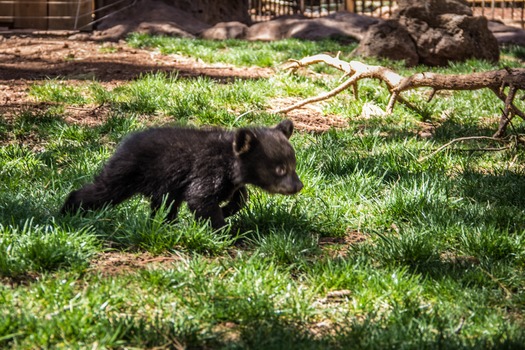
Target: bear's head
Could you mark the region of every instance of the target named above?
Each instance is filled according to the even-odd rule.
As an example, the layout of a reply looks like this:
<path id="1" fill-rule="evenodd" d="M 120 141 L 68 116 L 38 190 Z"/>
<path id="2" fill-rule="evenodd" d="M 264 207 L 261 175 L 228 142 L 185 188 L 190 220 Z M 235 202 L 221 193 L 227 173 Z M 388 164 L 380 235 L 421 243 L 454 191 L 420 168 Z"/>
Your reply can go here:
<path id="1" fill-rule="evenodd" d="M 289 139 L 293 132 L 293 122 L 290 120 L 285 120 L 272 128 L 244 128 L 236 130 L 233 145 L 234 154 L 237 158 L 242 182 L 260 187 L 270 193 L 276 193 L 288 195 L 297 193 L 304 187 L 296 172 L 296 159 L 294 150 L 289 141 Z"/>

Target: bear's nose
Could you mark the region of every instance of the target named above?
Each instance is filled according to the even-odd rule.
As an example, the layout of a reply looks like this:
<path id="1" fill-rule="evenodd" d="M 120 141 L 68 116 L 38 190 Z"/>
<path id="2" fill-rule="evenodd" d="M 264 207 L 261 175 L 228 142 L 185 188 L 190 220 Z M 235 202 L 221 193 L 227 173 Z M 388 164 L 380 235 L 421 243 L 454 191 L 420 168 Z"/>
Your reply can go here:
<path id="1" fill-rule="evenodd" d="M 304 185 L 303 184 L 299 179 L 295 184 L 294 188 L 294 192 L 297 193 L 301 191 Z"/>

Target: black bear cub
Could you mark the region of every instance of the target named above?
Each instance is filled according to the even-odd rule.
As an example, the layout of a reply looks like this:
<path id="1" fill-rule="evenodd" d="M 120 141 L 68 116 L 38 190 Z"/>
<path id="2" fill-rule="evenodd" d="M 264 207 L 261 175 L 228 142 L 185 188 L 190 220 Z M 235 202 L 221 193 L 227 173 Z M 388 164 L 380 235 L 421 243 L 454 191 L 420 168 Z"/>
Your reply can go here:
<path id="1" fill-rule="evenodd" d="M 242 208 L 247 198 L 246 184 L 252 184 L 269 192 L 290 195 L 298 192 L 304 187 L 296 172 L 296 163 L 295 152 L 288 140 L 293 132 L 293 123 L 289 120 L 285 120 L 272 128 L 245 128 L 229 131 L 217 128 L 201 129 L 170 127 L 155 128 L 133 134 L 125 139 L 92 183 L 87 184 L 78 190 L 71 192 L 62 208 L 62 213 L 101 208 L 107 204 L 115 205 L 136 194 L 141 194 L 151 199 L 152 214 L 161 207 L 164 197 L 171 206 L 167 219 L 172 221 L 176 218 L 178 209 L 182 202 L 186 201 L 190 210 L 200 219 L 210 219 L 213 228 L 217 229 L 225 225 L 224 218 L 234 214 Z"/>

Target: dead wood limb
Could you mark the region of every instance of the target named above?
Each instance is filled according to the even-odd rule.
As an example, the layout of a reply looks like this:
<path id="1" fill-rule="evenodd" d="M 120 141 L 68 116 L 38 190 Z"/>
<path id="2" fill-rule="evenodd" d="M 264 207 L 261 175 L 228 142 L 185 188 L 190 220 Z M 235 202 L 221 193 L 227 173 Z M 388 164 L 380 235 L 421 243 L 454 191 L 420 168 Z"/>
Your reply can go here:
<path id="1" fill-rule="evenodd" d="M 354 95 L 357 99 L 357 84 L 359 80 L 367 78 L 377 79 L 386 83 L 388 89 L 391 95 L 386 110 L 387 114 L 391 114 L 397 101 L 405 102 L 401 94 L 406 91 L 418 88 L 425 87 L 432 89 L 428 102 L 434 97 L 435 93 L 441 90 L 475 90 L 487 88 L 494 92 L 499 99 L 503 101 L 505 105 L 498 130 L 494 136 L 499 137 L 504 136 L 506 127 L 515 114 L 525 120 L 525 114 L 513 103 L 518 90 L 525 89 L 525 68 L 507 68 L 485 72 L 477 72 L 469 74 L 443 74 L 427 72 L 415 74 L 406 78 L 386 67 L 369 65 L 356 61 L 347 62 L 325 54 L 320 54 L 290 61 L 285 68 L 294 72 L 300 68 L 319 63 L 324 63 L 345 73 L 343 78 L 348 77 L 344 82 L 329 92 L 303 100 L 291 106 L 274 111 L 276 113 L 285 113 L 310 103 L 324 100 L 334 96 L 352 86 Z M 509 87 L 509 93 L 505 94 L 505 87 Z"/>
<path id="2" fill-rule="evenodd" d="M 505 104 L 500 121 L 498 129 L 494 136 L 499 137 L 503 137 L 505 133 L 507 125 L 510 123 L 514 113 L 514 111 L 512 107 L 512 103 L 517 92 L 517 88 L 512 84 L 509 88 L 509 92 L 505 100 Z"/>
<path id="3" fill-rule="evenodd" d="M 291 106 L 274 111 L 276 113 L 286 113 L 292 110 L 303 106 L 307 104 L 324 100 L 336 95 L 351 86 L 353 87 L 354 96 L 357 98 L 357 82 L 362 79 L 367 78 L 376 78 L 385 82 L 389 90 L 398 85 L 403 79 L 403 77 L 391 70 L 381 66 L 370 66 L 357 61 L 353 61 L 347 62 L 330 56 L 325 54 L 318 54 L 320 55 L 311 56 L 298 60 L 292 60 L 285 68 L 294 72 L 300 68 L 319 63 L 325 63 L 344 72 L 348 79 L 328 93 L 324 93 L 317 96 L 306 99 Z"/>

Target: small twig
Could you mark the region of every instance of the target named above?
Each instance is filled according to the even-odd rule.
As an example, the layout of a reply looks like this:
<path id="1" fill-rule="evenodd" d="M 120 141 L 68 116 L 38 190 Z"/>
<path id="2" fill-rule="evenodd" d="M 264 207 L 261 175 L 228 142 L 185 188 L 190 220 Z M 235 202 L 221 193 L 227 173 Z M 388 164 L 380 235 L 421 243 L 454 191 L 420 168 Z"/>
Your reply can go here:
<path id="1" fill-rule="evenodd" d="M 489 147 L 487 148 L 477 148 L 461 149 L 457 149 L 458 152 L 478 152 L 476 151 L 485 152 L 490 152 L 494 151 L 494 152 L 506 150 L 511 148 L 510 144 L 509 146 L 494 148 Z"/>
<path id="2" fill-rule="evenodd" d="M 357 82 L 352 85 L 354 98 L 355 98 L 357 101 L 359 97 L 358 96 L 358 86 Z"/>
<path id="3" fill-rule="evenodd" d="M 157 257 L 148 259 L 142 261 L 142 263 L 150 263 L 157 262 L 170 261 L 174 261 L 178 260 L 177 258 L 173 257 Z"/>
<path id="4" fill-rule="evenodd" d="M 239 121 L 242 118 L 247 115 L 256 111 L 258 110 L 256 109 L 252 109 L 250 110 L 249 110 L 239 115 L 235 118 L 235 122 Z"/>
<path id="5" fill-rule="evenodd" d="M 431 102 L 437 91 L 438 90 L 434 88 L 434 90 L 433 88 L 427 99 L 427 103 Z"/>
<path id="6" fill-rule="evenodd" d="M 104 102 L 95 107 L 82 107 L 70 106 L 66 106 L 66 109 L 73 110 L 83 111 L 87 111 L 93 114 L 101 109 L 105 104 Z"/>
<path id="7" fill-rule="evenodd" d="M 454 334 L 460 334 L 460 333 L 462 330 L 464 326 L 465 322 L 465 318 L 463 317 L 461 317 L 459 325 L 458 325 L 454 331 Z"/>
<path id="8" fill-rule="evenodd" d="M 395 91 L 393 91 L 390 97 L 388 104 L 386 108 L 386 112 L 389 114 L 392 114 L 395 103 L 399 95 L 399 92 Z"/>
<path id="9" fill-rule="evenodd" d="M 463 137 L 454 139 L 439 148 L 430 154 L 426 156 L 422 157 L 417 160 L 420 162 L 422 162 L 432 157 L 447 148 L 455 143 L 464 141 L 473 140 L 487 140 L 499 142 L 505 142 L 505 140 L 500 138 L 491 137 L 485 136 L 472 136 L 468 137 Z M 507 147 L 500 149 L 492 149 L 495 150 L 501 150 L 509 148 Z M 477 149 L 477 151 L 482 151 L 488 149 Z"/>
<path id="10" fill-rule="evenodd" d="M 512 103 L 511 102 L 510 107 L 511 109 L 514 114 L 525 120 L 525 113 L 523 112 Z M 499 99 L 505 103 L 506 103 L 507 97 L 507 95 L 503 92 L 501 90 L 501 93 L 498 89 L 492 88 L 491 89 L 496 95 Z"/>
<path id="11" fill-rule="evenodd" d="M 484 269 L 480 267 L 479 267 L 481 271 L 485 274 L 494 282 L 504 291 L 505 295 L 506 298 L 508 299 L 512 297 L 512 292 L 498 279 L 489 272 Z"/>

